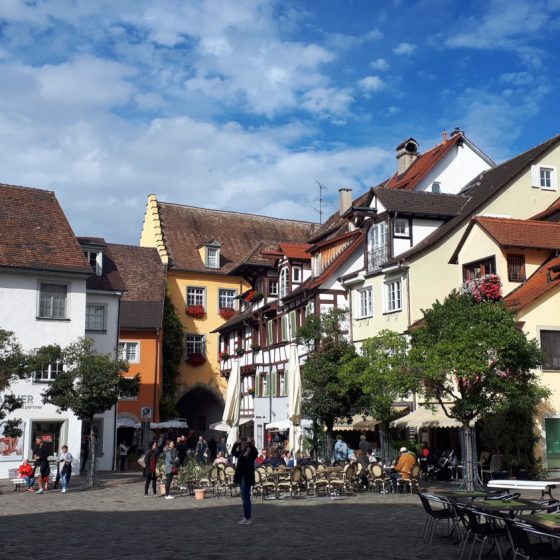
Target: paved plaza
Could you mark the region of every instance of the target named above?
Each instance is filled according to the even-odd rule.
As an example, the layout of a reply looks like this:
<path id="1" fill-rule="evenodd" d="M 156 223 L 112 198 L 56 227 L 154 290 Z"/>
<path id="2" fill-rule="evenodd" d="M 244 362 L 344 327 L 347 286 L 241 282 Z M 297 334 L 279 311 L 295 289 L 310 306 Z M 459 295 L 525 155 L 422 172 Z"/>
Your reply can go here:
<path id="1" fill-rule="evenodd" d="M 448 538 L 436 537 L 433 547 L 427 547 L 420 537 L 424 516 L 419 499 L 409 495 L 382 495 L 369 492 L 343 498 L 313 498 L 254 501 L 252 525 L 240 526 L 236 522 L 243 516 L 240 498 L 210 496 L 205 501 L 197 501 L 191 496 L 178 496 L 173 500 L 143 497 L 143 486 L 140 474 L 102 474 L 102 487 L 95 490 L 80 489 L 78 478 L 67 495 L 53 490 L 43 496 L 22 491 L 14 492 L 3 480 L 0 489 L 1 558 L 7 560 L 93 559 L 174 560 L 185 558 L 210 559 L 332 559 L 357 558 L 407 560 L 446 557 L 456 552 Z"/>

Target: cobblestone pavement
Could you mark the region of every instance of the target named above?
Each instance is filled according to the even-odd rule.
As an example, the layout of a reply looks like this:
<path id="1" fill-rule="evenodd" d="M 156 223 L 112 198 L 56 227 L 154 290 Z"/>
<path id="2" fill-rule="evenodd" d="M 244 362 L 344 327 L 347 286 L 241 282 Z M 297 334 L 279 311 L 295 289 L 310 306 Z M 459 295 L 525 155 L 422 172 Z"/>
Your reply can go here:
<path id="1" fill-rule="evenodd" d="M 5 560 L 95 559 L 174 560 L 191 558 L 204 559 L 256 559 L 277 560 L 365 558 L 379 560 L 417 560 L 455 556 L 456 549 L 447 537 L 437 536 L 430 548 L 420 539 L 425 516 L 417 496 L 362 493 L 352 497 L 264 500 L 254 499 L 252 526 L 238 526 L 242 511 L 240 498 L 211 496 L 199 502 L 191 496 L 178 496 L 173 500 L 143 497 L 143 486 L 140 474 L 102 474 L 102 487 L 93 491 L 80 488 L 80 479 L 75 478 L 67 495 L 53 490 L 43 496 L 22 491 L 14 492 L 4 480 L 0 487 L 0 559 Z"/>

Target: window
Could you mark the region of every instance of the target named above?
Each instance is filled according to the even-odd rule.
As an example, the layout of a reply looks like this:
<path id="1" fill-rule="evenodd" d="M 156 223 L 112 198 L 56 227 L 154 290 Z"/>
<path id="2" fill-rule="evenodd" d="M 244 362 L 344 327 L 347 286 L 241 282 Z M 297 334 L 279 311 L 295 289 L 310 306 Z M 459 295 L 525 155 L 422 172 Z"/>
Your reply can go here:
<path id="1" fill-rule="evenodd" d="M 219 308 L 235 308 L 236 303 L 235 299 L 237 295 L 236 290 L 231 289 L 227 289 L 219 288 Z"/>
<path id="2" fill-rule="evenodd" d="M 56 379 L 57 375 L 63 371 L 63 364 L 61 360 L 56 360 L 56 361 L 46 366 L 40 370 L 35 371 L 35 382 L 48 382 L 52 381 Z"/>
<path id="3" fill-rule="evenodd" d="M 105 315 L 106 311 L 106 306 L 97 304 L 87 304 L 86 307 L 86 330 L 91 331 L 105 331 L 106 329 Z"/>
<path id="4" fill-rule="evenodd" d="M 441 182 L 437 181 L 433 181 L 431 189 L 432 193 L 437 193 L 437 194 L 441 193 Z"/>
<path id="5" fill-rule="evenodd" d="M 393 281 L 385 283 L 386 297 L 386 311 L 388 313 L 402 310 L 402 279 L 398 279 Z"/>
<path id="6" fill-rule="evenodd" d="M 548 330 L 541 330 L 540 333 L 541 348 L 544 356 L 542 366 L 542 370 L 560 370 L 560 331 Z"/>
<path id="7" fill-rule="evenodd" d="M 281 317 L 281 341 L 284 342 L 290 340 L 289 316 L 290 315 L 285 315 Z"/>
<path id="8" fill-rule="evenodd" d="M 119 342 L 118 349 L 119 347 L 119 355 L 122 360 L 125 360 L 130 363 L 139 363 L 140 360 L 139 355 L 139 342 Z"/>
<path id="9" fill-rule="evenodd" d="M 509 282 L 525 282 L 525 260 L 523 255 L 508 255 L 507 257 L 508 277 Z"/>
<path id="10" fill-rule="evenodd" d="M 210 268 L 219 268 L 219 248 L 215 247 L 206 247 L 206 266 Z"/>
<path id="11" fill-rule="evenodd" d="M 269 296 L 278 296 L 278 281 L 276 280 L 268 280 L 268 292 Z"/>
<path id="12" fill-rule="evenodd" d="M 39 309 L 39 318 L 60 319 L 66 319 L 67 287 L 68 286 L 59 284 L 41 283 L 40 286 Z"/>
<path id="13" fill-rule="evenodd" d="M 289 288 L 288 268 L 284 267 L 280 272 L 279 281 L 279 293 L 280 299 L 284 297 L 288 294 Z"/>
<path id="14" fill-rule="evenodd" d="M 103 255 L 101 252 L 93 251 L 84 251 L 84 255 L 89 264 L 95 272 L 97 276 L 102 276 L 102 261 Z"/>
<path id="15" fill-rule="evenodd" d="M 469 281 L 477 278 L 481 278 L 487 275 L 492 274 L 496 274 L 496 269 L 495 258 L 491 257 L 483 260 L 467 264 L 463 266 L 463 281 Z"/>
<path id="16" fill-rule="evenodd" d="M 293 282 L 297 283 L 301 283 L 302 273 L 302 268 L 299 266 L 294 266 L 292 269 L 292 276 Z"/>
<path id="17" fill-rule="evenodd" d="M 409 223 L 408 219 L 395 219 L 393 224 L 394 230 L 394 235 L 397 237 L 410 237 Z"/>
<path id="18" fill-rule="evenodd" d="M 187 357 L 195 355 L 205 355 L 205 337 L 202 335 L 187 334 L 186 337 L 186 353 Z"/>
<path id="19" fill-rule="evenodd" d="M 205 307 L 205 293 L 206 289 L 203 287 L 187 287 L 187 306 L 192 305 L 200 305 Z"/>
<path id="20" fill-rule="evenodd" d="M 557 170 L 556 166 L 550 165 L 533 165 L 531 168 L 531 186 L 534 188 L 540 188 L 544 190 L 557 190 Z"/>
<path id="21" fill-rule="evenodd" d="M 384 262 L 388 260 L 389 256 L 387 238 L 387 226 L 386 222 L 382 222 L 372 225 L 368 232 L 368 266 L 369 270 L 379 268 Z"/>
<path id="22" fill-rule="evenodd" d="M 306 304 L 305 311 L 305 316 L 307 317 L 314 314 L 314 301 L 310 301 Z"/>
<path id="23" fill-rule="evenodd" d="M 268 345 L 272 345 L 275 343 L 274 336 L 274 325 L 273 320 L 269 320 L 267 323 L 267 337 Z"/>
<path id="24" fill-rule="evenodd" d="M 268 391 L 269 391 L 268 375 L 266 374 L 262 374 L 259 378 L 259 395 L 264 397 L 268 397 L 269 395 Z"/>
<path id="25" fill-rule="evenodd" d="M 285 381 L 286 381 L 285 372 L 280 370 L 277 374 L 277 395 L 281 397 L 282 396 L 287 396 L 287 389 Z"/>
<path id="26" fill-rule="evenodd" d="M 122 400 L 133 401 L 137 400 L 138 396 L 137 394 L 130 392 L 132 391 L 119 390 L 118 400 Z M 128 379 L 132 379 L 134 378 L 128 377 L 125 378 Z"/>
<path id="27" fill-rule="evenodd" d="M 373 316 L 372 291 L 372 286 L 366 288 L 357 290 L 357 307 L 358 307 L 356 315 L 358 319 L 369 317 Z"/>

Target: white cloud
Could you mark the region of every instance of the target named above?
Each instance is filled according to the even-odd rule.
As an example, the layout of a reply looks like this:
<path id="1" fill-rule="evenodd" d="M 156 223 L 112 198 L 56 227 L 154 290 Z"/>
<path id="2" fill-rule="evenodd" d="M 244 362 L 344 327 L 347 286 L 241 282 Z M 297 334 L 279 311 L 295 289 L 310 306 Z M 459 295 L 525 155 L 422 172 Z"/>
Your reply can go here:
<path id="1" fill-rule="evenodd" d="M 516 86 L 520 86 L 528 84 L 533 81 L 533 77 L 530 73 L 526 72 L 515 72 L 511 73 L 505 73 L 500 76 L 500 81 L 512 84 Z"/>
<path id="2" fill-rule="evenodd" d="M 378 58 L 370 63 L 370 65 L 374 70 L 383 71 L 387 70 L 389 69 L 389 65 L 386 61 L 386 60 L 382 58 Z"/>
<path id="3" fill-rule="evenodd" d="M 393 49 L 393 52 L 398 55 L 410 55 L 417 49 L 417 45 L 410 43 L 405 42 L 401 42 L 397 47 Z"/>
<path id="4" fill-rule="evenodd" d="M 376 76 L 368 76 L 358 81 L 358 83 L 361 89 L 366 92 L 376 92 L 380 91 L 385 88 L 386 84 L 380 77 Z"/>
<path id="5" fill-rule="evenodd" d="M 333 115 L 343 115 L 347 113 L 349 105 L 354 101 L 350 90 L 346 89 L 328 88 L 320 87 L 322 88 L 316 88 L 305 93 L 303 102 L 301 106 L 311 112 L 321 116 L 327 117 Z"/>

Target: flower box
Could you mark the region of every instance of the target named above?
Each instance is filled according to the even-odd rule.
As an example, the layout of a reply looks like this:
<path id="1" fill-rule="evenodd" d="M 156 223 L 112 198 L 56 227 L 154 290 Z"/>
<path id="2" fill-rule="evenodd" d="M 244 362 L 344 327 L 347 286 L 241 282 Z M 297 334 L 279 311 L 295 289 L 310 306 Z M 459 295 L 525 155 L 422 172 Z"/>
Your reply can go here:
<path id="1" fill-rule="evenodd" d="M 250 290 L 244 297 L 244 301 L 248 303 L 254 303 L 259 301 L 263 299 L 263 294 L 259 291 L 254 290 Z"/>
<path id="2" fill-rule="evenodd" d="M 501 287 L 501 281 L 498 275 L 492 274 L 483 277 L 464 282 L 461 292 L 471 297 L 478 303 L 486 301 L 497 301 L 502 298 Z"/>
<path id="3" fill-rule="evenodd" d="M 188 305 L 185 310 L 187 315 L 188 315 L 196 319 L 201 319 L 205 317 L 206 316 L 206 312 L 204 306 L 200 305 Z"/>
<path id="4" fill-rule="evenodd" d="M 230 359 L 230 354 L 227 352 L 220 352 L 219 357 L 220 361 L 224 361 Z"/>
<path id="5" fill-rule="evenodd" d="M 220 316 L 226 321 L 230 319 L 236 314 L 236 310 L 234 308 L 226 307 L 224 308 L 220 308 L 219 313 Z"/>
<path id="6" fill-rule="evenodd" d="M 187 357 L 186 362 L 190 365 L 196 367 L 201 366 L 206 360 L 204 356 L 200 354 L 194 354 Z"/>
<path id="7" fill-rule="evenodd" d="M 260 350 L 261 348 L 262 347 L 258 344 L 252 344 L 251 346 L 251 350 L 254 352 L 256 352 Z"/>
<path id="8" fill-rule="evenodd" d="M 245 354 L 245 350 L 243 348 L 239 347 L 237 348 L 236 348 L 235 352 L 237 356 L 243 356 Z"/>

